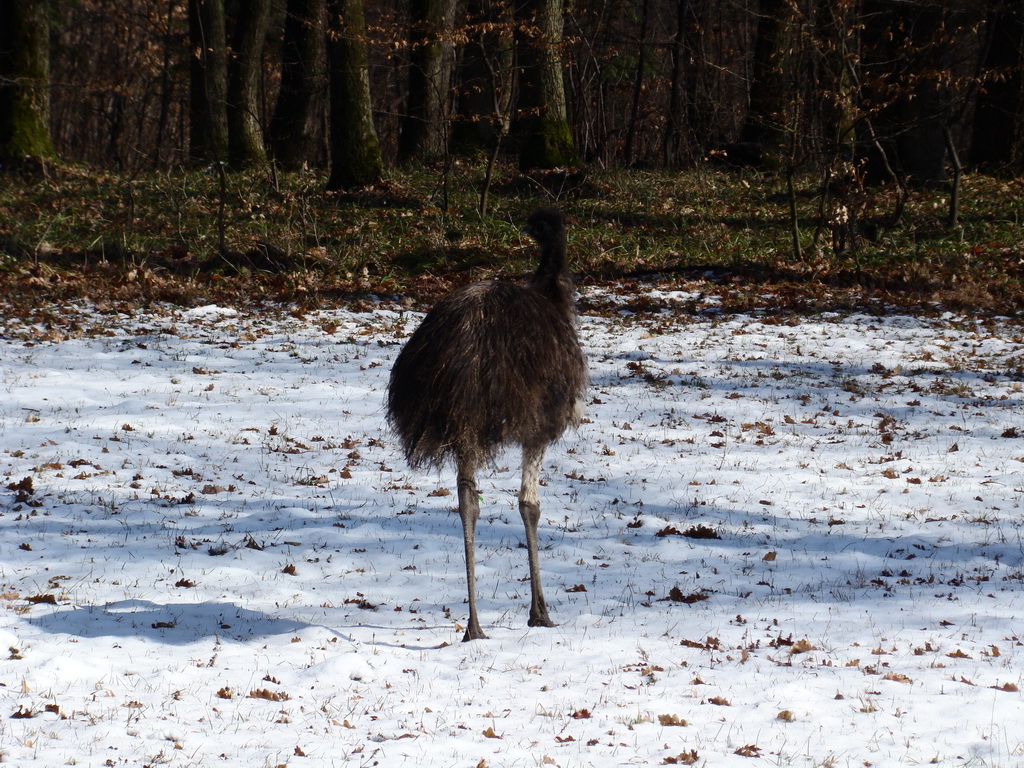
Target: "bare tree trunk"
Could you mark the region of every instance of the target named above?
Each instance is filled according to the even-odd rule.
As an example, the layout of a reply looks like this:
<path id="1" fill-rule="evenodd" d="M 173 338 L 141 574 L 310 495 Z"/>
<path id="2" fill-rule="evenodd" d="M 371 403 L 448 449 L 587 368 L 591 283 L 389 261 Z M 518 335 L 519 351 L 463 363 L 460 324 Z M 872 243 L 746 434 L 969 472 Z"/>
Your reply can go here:
<path id="1" fill-rule="evenodd" d="M 202 162 L 228 160 L 229 135 L 227 110 L 228 73 L 224 0 L 189 0 L 189 26 L 192 55 L 190 62 L 190 138 L 192 159 Z"/>
<path id="2" fill-rule="evenodd" d="M 487 64 L 492 102 L 492 114 L 495 130 L 486 168 L 484 182 L 480 193 L 479 213 L 482 218 L 487 215 L 489 193 L 497 161 L 502 148 L 502 142 L 509 133 L 511 125 L 511 98 L 509 94 L 511 77 L 511 63 L 512 40 L 511 36 L 497 35 L 493 38 L 499 47 L 495 60 L 490 57 L 486 48 L 482 49 L 482 60 Z"/>
<path id="3" fill-rule="evenodd" d="M 454 49 L 452 38 L 456 0 L 409 0 L 410 22 L 409 38 L 410 54 L 407 107 L 402 123 L 398 147 L 400 160 L 416 159 L 426 161 L 436 160 L 446 155 L 451 111 L 451 92 L 454 62 Z"/>
<path id="4" fill-rule="evenodd" d="M 44 0 L 0 0 L 0 169 L 39 170 L 56 159 L 49 126 L 50 104 L 49 3 Z"/>
<path id="5" fill-rule="evenodd" d="M 791 96 L 786 86 L 786 78 L 792 43 L 792 8 L 789 0 L 761 0 L 753 64 L 753 77 L 750 87 L 750 102 L 748 115 L 741 135 L 742 141 L 759 143 L 768 151 L 777 153 L 783 148 L 786 132 L 784 115 Z"/>
<path id="6" fill-rule="evenodd" d="M 979 95 L 971 146 L 971 161 L 993 168 L 1001 168 L 1016 174 L 1024 168 L 1024 76 L 1022 72 L 1024 45 L 1024 10 L 1019 2 L 999 3 L 990 11 L 985 24 L 986 47 L 983 65 L 984 87 Z"/>
<path id="7" fill-rule="evenodd" d="M 797 147 L 798 147 L 799 109 L 795 108 L 790 136 L 789 149 L 786 165 L 786 175 L 793 256 L 795 263 L 799 263 L 802 259 L 802 252 L 800 236 L 800 225 L 795 184 Z"/>
<path id="8" fill-rule="evenodd" d="M 637 62 L 634 75 L 634 83 L 631 101 L 631 108 L 624 149 L 624 161 L 628 167 L 635 162 L 635 147 L 636 137 L 640 122 L 640 109 L 647 58 L 647 37 L 650 13 L 650 0 L 642 0 L 640 36 L 638 48 Z"/>
<path id="9" fill-rule="evenodd" d="M 459 50 L 456 88 L 457 100 L 452 129 L 452 141 L 458 152 L 493 147 L 496 135 L 506 132 L 513 80 L 514 50 L 512 7 L 502 0 L 469 0 L 466 4 L 466 26 L 460 30 L 466 41 Z"/>
<path id="10" fill-rule="evenodd" d="M 172 92 L 171 68 L 172 54 L 174 47 L 173 36 L 171 32 L 175 7 L 175 0 L 167 0 L 163 46 L 163 63 L 161 69 L 160 102 L 160 108 L 154 145 L 151 150 L 154 165 L 160 167 L 162 163 L 162 151 L 171 108 Z"/>
<path id="11" fill-rule="evenodd" d="M 330 15 L 329 55 L 330 67 L 330 106 L 331 174 L 326 188 L 330 190 L 349 189 L 374 183 L 381 178 L 382 166 L 379 143 L 373 120 L 370 96 L 366 34 L 363 0 L 331 0 L 329 9 Z"/>
<path id="12" fill-rule="evenodd" d="M 953 176 L 951 183 L 949 206 L 946 224 L 948 228 L 953 229 L 959 225 L 959 210 L 960 194 L 963 169 L 952 133 L 949 126 L 944 126 L 944 135 L 948 152 L 952 162 Z"/>
<path id="13" fill-rule="evenodd" d="M 326 31 L 327 11 L 326 0 L 288 0 L 284 34 L 280 93 L 271 125 L 272 146 L 275 158 L 284 168 L 294 170 L 311 161 L 319 148 L 327 82 L 327 64 Z"/>
<path id="14" fill-rule="evenodd" d="M 672 36 L 671 53 L 671 74 L 666 124 L 662 142 L 662 162 L 670 168 L 677 163 L 683 148 L 689 143 L 683 135 L 688 127 L 685 84 L 688 74 L 691 78 L 694 74 L 687 71 L 689 41 L 691 36 L 688 32 L 691 15 L 691 0 L 675 0 L 676 27 Z"/>
<path id="15" fill-rule="evenodd" d="M 228 98 L 229 156 L 232 166 L 238 168 L 252 164 L 264 164 L 267 159 L 260 108 L 261 96 L 263 51 L 271 0 L 249 0 L 243 7 L 236 20 L 234 35 L 233 55 L 231 59 Z"/>
<path id="16" fill-rule="evenodd" d="M 521 71 L 519 94 L 519 130 L 520 142 L 519 165 L 521 170 L 570 166 L 579 163 L 568 119 L 562 68 L 561 52 L 564 8 L 564 0 L 524 0 L 520 6 L 516 33 L 518 61 Z"/>
<path id="17" fill-rule="evenodd" d="M 944 131 L 947 125 L 959 133 L 970 102 L 975 98 L 973 79 L 978 70 L 980 49 L 972 30 L 981 22 L 982 3 L 907 3 L 896 0 L 873 0 L 865 5 L 863 38 L 865 51 L 872 57 L 863 68 L 866 82 L 876 84 L 868 98 L 882 99 L 875 124 L 879 137 L 889 137 L 899 169 L 915 184 L 929 186 L 940 184 L 946 180 L 947 143 Z"/>
<path id="18" fill-rule="evenodd" d="M 896 139 L 901 163 L 914 184 L 932 185 L 946 181 L 946 143 L 944 127 L 949 117 L 951 90 L 942 82 L 941 76 L 929 77 L 920 77 L 900 103 L 898 111 L 906 127 Z M 922 63 L 935 73 L 950 73 L 952 62 L 952 45 L 939 41 L 945 33 L 946 15 L 940 8 L 927 7 L 906 12 L 906 26 L 909 35 L 907 43 L 921 49 Z"/>
<path id="19" fill-rule="evenodd" d="M 857 141 L 857 119 L 856 90 L 847 66 L 847 61 L 856 61 L 858 45 L 858 21 L 855 16 L 852 2 L 836 2 L 832 0 L 818 0 L 819 38 L 822 74 L 816 86 L 819 92 L 817 96 L 824 104 L 821 117 L 823 135 L 830 145 L 827 149 L 831 151 L 833 165 L 836 161 L 836 156 L 850 160 L 855 156 Z"/>

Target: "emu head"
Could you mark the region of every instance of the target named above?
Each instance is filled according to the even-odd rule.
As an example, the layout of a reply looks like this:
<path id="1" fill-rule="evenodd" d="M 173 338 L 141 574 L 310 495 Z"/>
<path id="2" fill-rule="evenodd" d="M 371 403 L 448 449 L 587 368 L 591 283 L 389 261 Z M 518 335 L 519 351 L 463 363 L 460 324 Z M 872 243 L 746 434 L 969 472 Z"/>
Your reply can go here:
<path id="1" fill-rule="evenodd" d="M 564 216 L 560 211 L 554 208 L 541 208 L 531 214 L 521 232 L 531 237 L 541 245 L 548 244 L 555 240 L 564 229 Z"/>

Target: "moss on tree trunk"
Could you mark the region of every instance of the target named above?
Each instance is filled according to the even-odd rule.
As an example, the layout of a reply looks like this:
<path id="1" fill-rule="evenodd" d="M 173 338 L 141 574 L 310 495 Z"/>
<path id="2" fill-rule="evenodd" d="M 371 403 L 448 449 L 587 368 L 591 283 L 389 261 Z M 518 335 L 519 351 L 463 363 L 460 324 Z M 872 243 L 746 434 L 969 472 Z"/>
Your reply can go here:
<path id="1" fill-rule="evenodd" d="M 564 5 L 562 0 L 530 0 L 522 5 L 516 32 L 518 57 L 521 69 L 517 131 L 520 141 L 519 164 L 522 170 L 563 167 L 578 164 L 579 160 L 576 152 L 568 119 L 560 50 L 562 43 Z"/>
<path id="2" fill-rule="evenodd" d="M 227 161 L 229 148 L 229 134 L 227 114 L 228 77 L 225 10 L 223 0 L 189 0 L 190 42 L 195 53 L 190 60 L 190 141 L 192 158 L 200 162 Z"/>
<path id="3" fill-rule="evenodd" d="M 3 169 L 36 170 L 56 160 L 49 126 L 50 112 L 49 3 L 42 0 L 0 0 L 0 161 Z"/>
<path id="4" fill-rule="evenodd" d="M 373 122 L 370 95 L 365 20 L 362 0 L 332 0 L 330 10 L 332 27 L 329 39 L 331 119 L 331 174 L 326 187 L 331 190 L 348 189 L 371 184 L 380 179 L 382 168 L 380 146 Z"/>
<path id="5" fill-rule="evenodd" d="M 229 155 L 232 166 L 237 168 L 266 162 L 267 155 L 263 137 L 260 103 L 260 92 L 263 58 L 263 46 L 270 9 L 270 0 L 250 0 L 239 14 L 236 20 L 228 97 Z"/>
<path id="6" fill-rule="evenodd" d="M 271 124 L 272 147 L 275 159 L 285 168 L 295 171 L 316 157 L 322 138 L 323 109 L 325 103 L 327 80 L 326 26 L 326 0 L 288 0 L 283 44 L 280 94 Z"/>
<path id="7" fill-rule="evenodd" d="M 403 117 L 398 146 L 400 159 L 430 161 L 446 156 L 449 128 L 452 78 L 454 63 L 454 47 L 451 39 L 456 7 L 456 0 L 411 0 L 409 4 L 411 19 L 409 35 L 410 53 L 409 84 L 406 113 Z"/>

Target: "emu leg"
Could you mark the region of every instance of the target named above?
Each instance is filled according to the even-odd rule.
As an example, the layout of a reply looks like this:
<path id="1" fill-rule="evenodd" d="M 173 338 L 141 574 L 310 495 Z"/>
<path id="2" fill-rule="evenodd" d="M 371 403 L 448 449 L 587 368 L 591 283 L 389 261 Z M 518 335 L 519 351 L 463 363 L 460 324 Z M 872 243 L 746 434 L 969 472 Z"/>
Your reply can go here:
<path id="1" fill-rule="evenodd" d="M 523 454 L 522 483 L 519 499 L 519 509 L 525 526 L 529 563 L 531 590 L 531 604 L 528 625 L 532 627 L 537 626 L 551 627 L 555 625 L 549 617 L 542 589 L 539 564 L 537 531 L 540 516 L 539 493 L 539 476 L 544 450 L 524 447 Z"/>
<path id="2" fill-rule="evenodd" d="M 480 627 L 477 613 L 475 581 L 475 530 L 479 514 L 479 498 L 475 482 L 475 468 L 460 461 L 458 472 L 459 513 L 462 521 L 464 540 L 469 609 L 468 625 L 463 640 L 464 642 L 487 637 Z"/>

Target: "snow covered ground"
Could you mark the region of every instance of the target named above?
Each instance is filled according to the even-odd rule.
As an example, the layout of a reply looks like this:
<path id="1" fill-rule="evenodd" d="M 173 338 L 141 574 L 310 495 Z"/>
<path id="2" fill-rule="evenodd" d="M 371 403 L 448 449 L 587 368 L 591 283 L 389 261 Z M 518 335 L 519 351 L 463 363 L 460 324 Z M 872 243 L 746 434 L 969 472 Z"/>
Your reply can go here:
<path id="1" fill-rule="evenodd" d="M 129 316 L 80 307 L 57 329 L 0 319 L 0 762 L 16 766 L 614 766 L 691 764 L 713 766 L 1016 766 L 1024 764 L 1024 515 L 1024 327 L 1008 321 L 834 315 L 797 319 L 717 314 L 706 301 L 703 312 L 580 318 L 593 378 L 586 424 L 548 452 L 542 492 L 542 571 L 555 629 L 529 629 L 526 555 L 516 503 L 518 457 L 511 453 L 481 479 L 478 584 L 486 641 L 460 644 L 466 613 L 463 561 L 453 475 L 409 471 L 384 426 L 383 399 L 390 364 L 419 317 L 390 304 L 304 314 L 164 307 Z"/>

